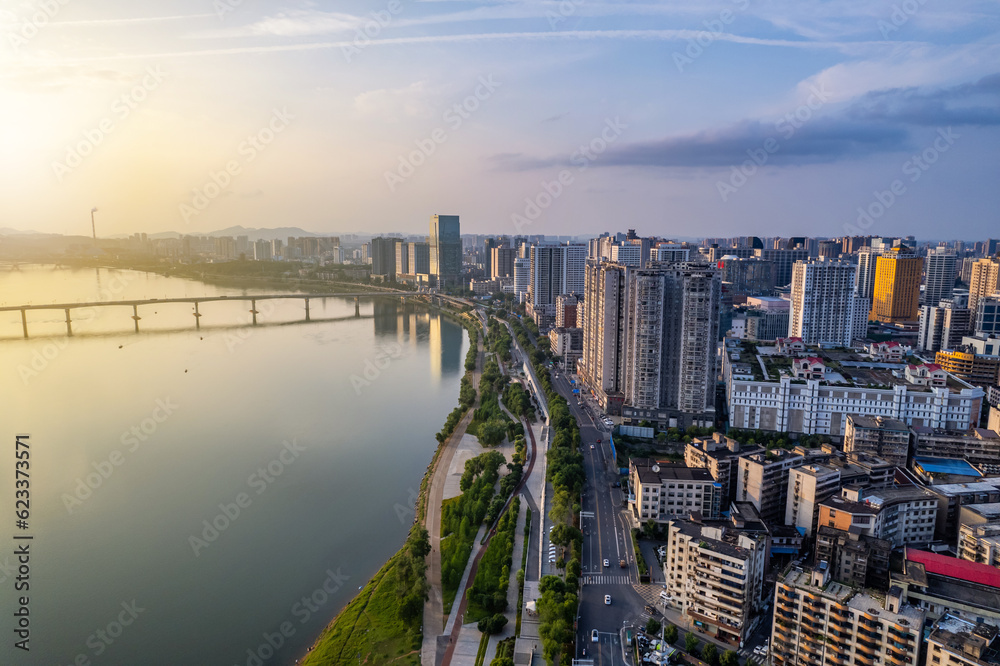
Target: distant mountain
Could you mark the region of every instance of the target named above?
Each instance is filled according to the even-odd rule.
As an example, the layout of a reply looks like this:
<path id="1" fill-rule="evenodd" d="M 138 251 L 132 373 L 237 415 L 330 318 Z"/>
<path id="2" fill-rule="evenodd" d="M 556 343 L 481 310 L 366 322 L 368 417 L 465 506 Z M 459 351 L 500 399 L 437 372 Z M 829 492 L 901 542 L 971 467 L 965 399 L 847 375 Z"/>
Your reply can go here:
<path id="1" fill-rule="evenodd" d="M 12 236 L 19 235 L 53 235 L 51 234 L 42 234 L 39 232 L 31 230 L 20 230 L 6 227 L 2 227 L 0 230 L 0 235 Z"/>

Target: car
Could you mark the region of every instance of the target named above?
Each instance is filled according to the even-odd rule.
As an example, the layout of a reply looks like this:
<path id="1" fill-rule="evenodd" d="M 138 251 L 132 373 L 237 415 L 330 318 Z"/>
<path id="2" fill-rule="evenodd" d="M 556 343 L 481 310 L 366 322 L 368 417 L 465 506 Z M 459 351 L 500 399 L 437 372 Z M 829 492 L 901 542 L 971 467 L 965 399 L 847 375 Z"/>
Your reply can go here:
<path id="1" fill-rule="evenodd" d="M 602 443 L 603 440 L 600 437 L 598 440 L 597 438 L 597 442 L 598 444 Z"/>
<path id="2" fill-rule="evenodd" d="M 611 595 L 605 595 L 604 599 L 605 605 L 611 605 Z"/>
<path id="3" fill-rule="evenodd" d="M 591 449 L 595 449 L 595 445 L 593 444 L 591 444 L 590 447 Z"/>
<path id="4" fill-rule="evenodd" d="M 604 559 L 603 562 L 603 566 L 605 567 L 609 567 L 609 561 L 608 559 Z"/>
<path id="5" fill-rule="evenodd" d="M 595 643 L 599 642 L 599 634 L 597 629 L 593 629 L 591 635 L 591 641 Z"/>

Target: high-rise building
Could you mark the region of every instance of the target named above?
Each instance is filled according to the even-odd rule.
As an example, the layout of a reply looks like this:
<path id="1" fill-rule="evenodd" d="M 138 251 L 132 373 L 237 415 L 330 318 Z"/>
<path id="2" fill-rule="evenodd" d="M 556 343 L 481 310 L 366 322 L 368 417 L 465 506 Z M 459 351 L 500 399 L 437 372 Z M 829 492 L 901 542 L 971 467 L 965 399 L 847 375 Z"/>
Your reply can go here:
<path id="1" fill-rule="evenodd" d="M 429 243 L 424 242 L 407 243 L 408 257 L 408 266 L 413 275 L 429 275 L 430 271 L 430 248 Z"/>
<path id="2" fill-rule="evenodd" d="M 585 285 L 584 270 L 585 266 L 587 247 L 581 244 L 535 244 L 530 249 L 530 279 L 528 289 L 528 314 L 533 317 L 539 328 L 550 328 L 554 321 L 556 299 L 559 295 L 569 293 L 583 293 Z"/>
<path id="3" fill-rule="evenodd" d="M 387 277 L 393 277 L 396 273 L 396 246 L 399 240 L 398 238 L 376 237 L 371 240 L 371 245 L 370 254 L 372 261 L 372 267 L 371 274 Z"/>
<path id="4" fill-rule="evenodd" d="M 455 215 L 433 215 L 430 220 L 429 251 L 429 272 L 435 279 L 439 288 L 458 285 L 461 281 L 462 267 L 462 245 L 459 216 Z"/>
<path id="5" fill-rule="evenodd" d="M 976 336 L 985 337 L 1000 337 L 1000 294 L 992 296 L 984 297 L 979 298 L 976 312 L 975 313 L 975 323 L 974 328 Z"/>
<path id="6" fill-rule="evenodd" d="M 821 464 L 811 464 L 789 469 L 789 473 L 784 524 L 795 527 L 807 537 L 815 533 L 820 503 L 832 496 L 838 491 L 841 483 L 841 473 L 839 469 Z"/>
<path id="7" fill-rule="evenodd" d="M 952 348 L 961 344 L 961 340 L 971 329 L 971 322 L 972 314 L 966 306 L 968 299 L 967 295 L 954 294 L 952 298 L 943 300 L 936 306 L 922 306 L 920 313 L 920 324 L 917 347 L 926 351 L 935 351 Z"/>
<path id="8" fill-rule="evenodd" d="M 625 265 L 638 267 L 642 265 L 642 248 L 640 245 L 626 242 L 611 244 L 610 261 Z"/>
<path id="9" fill-rule="evenodd" d="M 920 284 L 922 275 L 923 258 L 916 256 L 905 246 L 898 246 L 880 256 L 877 261 L 875 283 L 871 314 L 871 318 L 881 322 L 892 323 L 910 321 L 917 321 L 919 313 Z"/>
<path id="10" fill-rule="evenodd" d="M 981 621 L 973 621 L 959 614 L 946 613 L 933 625 L 927 638 L 926 664 L 930 666 L 946 665 L 951 666 L 1000 666 L 1000 628 Z"/>
<path id="11" fill-rule="evenodd" d="M 754 254 L 757 258 L 772 262 L 774 278 L 774 285 L 778 287 L 787 285 L 791 282 L 792 269 L 795 262 L 809 260 L 809 250 L 802 248 L 795 249 L 755 249 Z"/>
<path id="12" fill-rule="evenodd" d="M 788 336 L 801 338 L 804 344 L 850 346 L 854 338 L 862 338 L 865 334 L 868 301 L 854 292 L 855 267 L 847 262 L 815 260 L 797 262 L 793 268 L 790 317 Z"/>
<path id="13" fill-rule="evenodd" d="M 956 274 L 956 257 L 955 252 L 942 247 L 929 249 L 926 256 L 925 273 L 925 284 L 922 301 L 924 305 L 934 306 L 943 300 L 950 298 L 953 294 Z"/>
<path id="14" fill-rule="evenodd" d="M 828 563 L 832 578 L 840 583 L 858 588 L 870 587 L 882 589 L 887 588 L 890 555 L 892 551 L 892 542 L 861 533 L 856 529 L 844 530 L 820 524 L 817 529 L 813 563 L 817 565 L 822 562 Z"/>
<path id="15" fill-rule="evenodd" d="M 655 421 L 662 424 L 709 425 L 715 421 L 716 341 L 718 336 L 721 283 L 717 269 L 701 264 L 674 263 L 653 265 L 648 268 L 629 270 L 624 314 L 625 322 L 622 371 L 624 402 L 622 414 L 628 419 Z"/>
<path id="16" fill-rule="evenodd" d="M 972 313 L 978 312 L 979 299 L 991 296 L 997 292 L 1000 285 L 1000 257 L 991 257 L 977 260 L 972 264 L 969 281 L 969 308 Z"/>
<path id="17" fill-rule="evenodd" d="M 530 281 L 530 259 L 526 258 L 516 257 L 513 263 L 514 287 L 514 292 L 519 303 L 524 302 L 527 297 Z"/>
<path id="18" fill-rule="evenodd" d="M 411 271 L 409 261 L 409 244 L 400 240 L 395 243 L 395 271 L 396 275 L 409 275 Z"/>
<path id="19" fill-rule="evenodd" d="M 675 261 L 689 261 L 690 257 L 690 248 L 676 243 L 661 243 L 650 249 L 650 261 L 658 262 Z"/>
<path id="20" fill-rule="evenodd" d="M 876 456 L 898 466 L 906 467 L 909 452 L 910 436 L 909 427 L 900 420 L 875 416 L 867 416 L 856 414 L 848 414 L 847 418 L 844 443 L 844 451 L 849 454 L 858 455 L 864 454 Z"/>
<path id="21" fill-rule="evenodd" d="M 804 463 L 804 456 L 780 450 L 776 455 L 753 454 L 740 456 L 739 464 L 736 501 L 751 501 L 758 511 L 762 520 L 771 523 L 782 523 L 786 512 L 789 470 Z"/>
<path id="22" fill-rule="evenodd" d="M 875 277 L 877 260 L 880 253 L 870 246 L 862 246 L 858 252 L 858 259 L 855 282 L 857 292 L 861 297 L 871 299 L 874 294 Z"/>
<path id="23" fill-rule="evenodd" d="M 585 287 L 583 304 L 578 313 L 583 331 L 583 353 L 578 368 L 582 382 L 595 396 L 602 410 L 611 414 L 620 414 L 623 399 L 621 365 L 624 349 L 624 314 L 627 284 L 625 266 L 595 259 L 588 259 L 585 271 Z"/>
<path id="24" fill-rule="evenodd" d="M 717 262 L 721 272 L 721 278 L 723 282 L 730 283 L 730 289 L 734 295 L 753 296 L 763 296 L 770 295 L 774 289 L 774 272 L 772 263 L 752 257 L 748 258 L 740 258 L 730 255 L 725 255 Z"/>
<path id="25" fill-rule="evenodd" d="M 504 247 L 495 247 L 490 250 L 490 272 L 486 273 L 493 279 L 500 277 L 511 277 L 513 274 L 513 264 L 516 254 L 515 249 Z"/>
<path id="26" fill-rule="evenodd" d="M 810 569 L 794 566 L 777 583 L 775 592 L 774 619 L 770 644 L 771 663 L 777 666 L 860 664 L 918 664 L 925 611 L 906 603 L 898 590 L 890 590 L 888 595 L 861 590 L 832 581 L 828 563 L 822 562 Z"/>

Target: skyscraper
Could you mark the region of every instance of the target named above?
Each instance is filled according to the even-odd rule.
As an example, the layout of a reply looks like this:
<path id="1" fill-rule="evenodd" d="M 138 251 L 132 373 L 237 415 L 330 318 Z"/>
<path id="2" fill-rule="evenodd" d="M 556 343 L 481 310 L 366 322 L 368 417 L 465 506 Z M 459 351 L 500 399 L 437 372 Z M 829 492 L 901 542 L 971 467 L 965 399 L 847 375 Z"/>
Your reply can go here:
<path id="1" fill-rule="evenodd" d="M 370 254 L 372 261 L 372 267 L 371 274 L 386 277 L 393 277 L 396 273 L 396 246 L 400 239 L 396 238 L 376 237 L 371 240 L 371 247 Z"/>
<path id="2" fill-rule="evenodd" d="M 897 246 L 879 256 L 877 262 L 871 317 L 876 320 L 888 323 L 911 321 L 918 321 L 920 285 L 922 274 L 923 258 L 914 255 L 910 249 L 905 246 Z"/>
<path id="3" fill-rule="evenodd" d="M 530 273 L 528 305 L 528 314 L 533 317 L 537 325 L 541 328 L 551 325 L 554 321 L 556 299 L 559 295 L 569 293 L 581 293 L 584 289 L 584 270 L 588 246 L 581 244 L 570 244 L 560 245 L 543 243 L 530 246 Z"/>
<path id="4" fill-rule="evenodd" d="M 855 268 L 852 264 L 839 261 L 811 260 L 797 262 L 793 268 L 790 315 L 788 336 L 801 338 L 805 344 L 849 346 L 855 337 L 864 337 L 868 301 L 856 293 L 854 288 Z"/>
<path id="5" fill-rule="evenodd" d="M 972 265 L 969 283 L 969 308 L 972 313 L 977 313 L 980 299 L 995 294 L 1000 286 L 1000 258 L 992 257 L 977 260 Z"/>
<path id="6" fill-rule="evenodd" d="M 528 287 L 530 283 L 530 259 L 518 257 L 514 259 L 513 273 L 514 279 L 514 292 L 519 303 L 524 302 L 528 293 Z"/>
<path id="7" fill-rule="evenodd" d="M 935 306 L 942 300 L 950 298 L 954 290 L 956 271 L 956 256 L 954 252 L 942 247 L 928 249 L 926 260 L 925 271 L 926 275 L 923 296 L 923 305 Z"/>
<path id="8" fill-rule="evenodd" d="M 429 251 L 430 274 L 435 277 L 439 288 L 460 284 L 462 269 L 462 246 L 459 217 L 455 215 L 432 215 L 430 222 Z"/>
<path id="9" fill-rule="evenodd" d="M 879 252 L 868 246 L 864 246 L 859 249 L 858 256 L 858 261 L 855 280 L 856 290 L 860 297 L 871 299 L 874 293 L 875 273 L 877 260 Z"/>
<path id="10" fill-rule="evenodd" d="M 513 264 L 516 253 L 514 249 L 501 246 L 492 248 L 489 250 L 490 258 L 490 271 L 486 274 L 494 279 L 500 277 L 511 277 L 513 274 Z"/>
<path id="11" fill-rule="evenodd" d="M 584 299 L 582 307 L 578 312 L 583 333 L 583 352 L 579 367 L 581 380 L 593 393 L 604 411 L 614 414 L 620 414 L 622 400 L 621 387 L 621 357 L 627 268 L 623 265 L 611 263 L 595 258 L 586 261 Z"/>

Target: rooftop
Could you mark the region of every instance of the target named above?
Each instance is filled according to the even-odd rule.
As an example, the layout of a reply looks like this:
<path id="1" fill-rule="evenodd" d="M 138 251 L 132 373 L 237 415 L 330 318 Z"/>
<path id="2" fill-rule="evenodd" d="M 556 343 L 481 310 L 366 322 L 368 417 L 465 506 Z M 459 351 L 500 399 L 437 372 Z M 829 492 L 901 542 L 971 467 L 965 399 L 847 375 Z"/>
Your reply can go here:
<path id="1" fill-rule="evenodd" d="M 647 483 L 656 484 L 662 481 L 679 480 L 685 481 L 714 482 L 710 472 L 702 468 L 692 468 L 679 464 L 661 463 L 645 458 L 635 458 L 631 460 L 641 483 Z"/>
<path id="2" fill-rule="evenodd" d="M 984 503 L 980 504 L 970 504 L 961 506 L 963 511 L 968 510 L 977 514 L 988 520 L 995 520 L 1000 519 L 1000 503 Z"/>
<path id="3" fill-rule="evenodd" d="M 933 626 L 929 639 L 959 655 L 963 660 L 976 659 L 979 664 L 1000 664 L 1000 642 L 997 628 L 983 623 L 974 623 L 954 614 L 946 613 Z"/>
<path id="4" fill-rule="evenodd" d="M 952 496 L 982 492 L 993 492 L 1000 489 L 1000 477 L 991 477 L 973 482 L 944 484 L 931 486 L 934 492 L 946 496 Z"/>
<path id="5" fill-rule="evenodd" d="M 984 475 L 979 471 L 965 459 L 955 458 L 925 457 L 914 457 L 914 464 L 919 465 L 922 469 L 931 474 L 955 475 L 962 476 L 982 477 Z"/>
<path id="6" fill-rule="evenodd" d="M 907 562 L 916 562 L 922 564 L 927 574 L 947 577 L 1000 589 L 1000 569 L 988 565 L 946 556 L 931 552 L 907 548 L 905 554 Z"/>
<path id="7" fill-rule="evenodd" d="M 899 431 L 908 431 L 909 427 L 903 422 L 896 419 L 873 416 L 868 416 L 856 414 L 849 414 L 848 419 L 857 427 L 869 429 L 877 429 Z"/>

